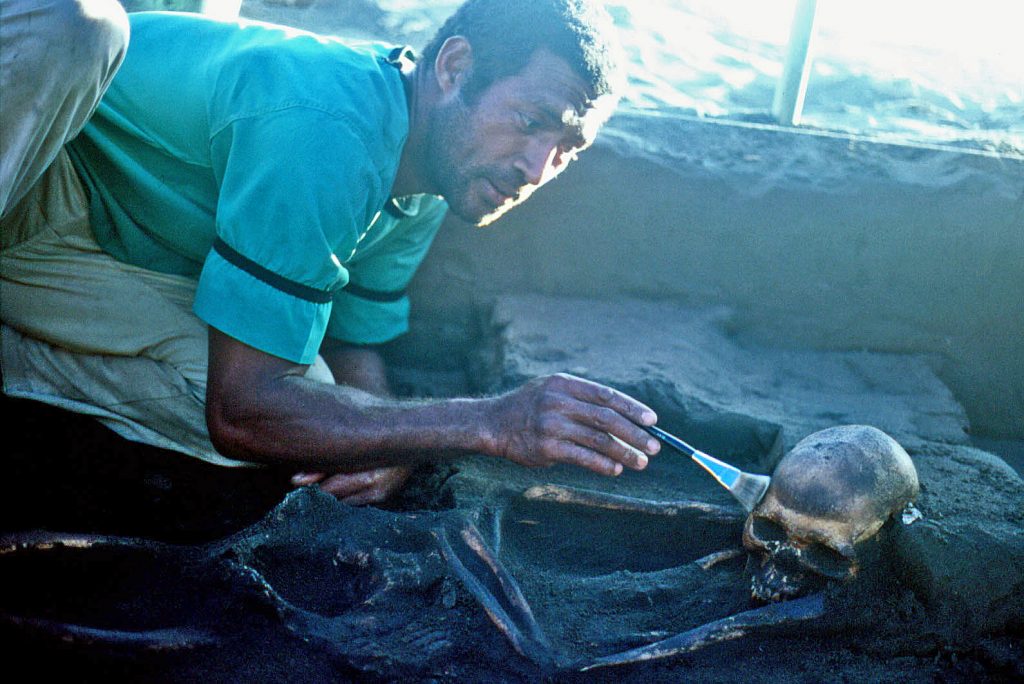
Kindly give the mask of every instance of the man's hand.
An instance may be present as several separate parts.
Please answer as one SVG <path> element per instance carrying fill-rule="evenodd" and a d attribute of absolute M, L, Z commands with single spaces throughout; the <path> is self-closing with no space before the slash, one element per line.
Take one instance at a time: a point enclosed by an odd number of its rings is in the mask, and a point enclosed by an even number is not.
<path fill-rule="evenodd" d="M 513 392 L 494 399 L 490 419 L 491 452 L 522 465 L 538 467 L 569 463 L 606 475 L 619 475 L 624 466 L 639 471 L 646 467 L 649 455 L 657 454 L 661 445 L 639 426 L 654 425 L 658 417 L 650 408 L 616 390 L 572 375 L 559 374 L 533 380 Z"/>
<path fill-rule="evenodd" d="M 381 503 L 399 491 L 412 472 L 412 467 L 394 466 L 349 473 L 301 472 L 291 477 L 292 484 L 296 486 L 318 484 L 321 491 L 331 494 L 349 505 L 361 505 Z M 321 351 L 337 383 L 357 388 L 378 396 L 392 397 L 387 379 L 384 361 L 375 349 L 363 347 L 353 347 L 326 339 Z"/>
<path fill-rule="evenodd" d="M 358 505 L 381 503 L 398 491 L 409 477 L 412 468 L 397 466 L 381 468 L 359 472 L 329 475 L 325 473 L 298 473 L 292 477 L 291 482 L 296 486 L 319 484 L 319 489 L 334 496 L 347 504 Z"/>
<path fill-rule="evenodd" d="M 425 457 L 448 458 L 459 454 L 482 453 L 503 457 L 529 467 L 568 462 L 606 475 L 618 475 L 624 467 L 638 470 L 646 467 L 648 456 L 658 453 L 658 443 L 640 427 L 654 424 L 657 416 L 647 406 L 611 388 L 569 375 L 556 375 L 535 380 L 500 397 L 397 401 L 348 385 L 319 382 L 306 377 L 308 367 L 259 351 L 211 327 L 207 396 L 207 423 L 214 446 L 224 455 L 238 460 L 292 465 L 301 472 L 350 473 L 336 482 L 355 494 L 356 473 L 412 464 Z M 365 353 L 361 363 L 328 363 L 338 381 L 357 371 L 365 376 L 368 366 Z M 394 489 L 397 473 L 369 485 L 381 492 Z"/>

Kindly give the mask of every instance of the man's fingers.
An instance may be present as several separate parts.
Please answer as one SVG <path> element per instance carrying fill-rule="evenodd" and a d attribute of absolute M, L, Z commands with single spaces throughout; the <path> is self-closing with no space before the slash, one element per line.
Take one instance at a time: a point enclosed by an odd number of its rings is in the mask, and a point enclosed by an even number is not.
<path fill-rule="evenodd" d="M 562 376 L 570 380 L 569 393 L 576 398 L 588 403 L 609 408 L 639 425 L 648 426 L 657 423 L 657 415 L 650 407 L 615 389 L 586 379 L 573 376 Z"/>
<path fill-rule="evenodd" d="M 377 487 L 370 487 L 348 496 L 339 497 L 342 502 L 353 506 L 380 503 L 387 499 L 387 494 Z"/>
<path fill-rule="evenodd" d="M 599 453 L 599 454 L 634 470 L 642 470 L 648 465 L 648 456 L 610 433 L 595 429 L 576 423 L 572 423 L 565 427 L 566 438 L 573 443 Z"/>
<path fill-rule="evenodd" d="M 568 441 L 563 441 L 553 444 L 548 455 L 554 462 L 566 463 L 582 467 L 602 475 L 615 476 L 621 474 L 623 467 L 622 463 L 613 460 L 590 449 Z"/>
<path fill-rule="evenodd" d="M 648 455 L 627 444 L 614 435 L 609 435 L 625 452 L 622 458 L 615 459 L 636 470 L 642 470 L 647 467 L 649 460 Z"/>
<path fill-rule="evenodd" d="M 319 484 L 320 489 L 351 505 L 359 505 L 383 502 L 399 489 L 411 473 L 411 469 L 407 467 L 385 467 L 361 472 L 336 474 L 325 479 Z"/>
<path fill-rule="evenodd" d="M 313 473 L 307 472 L 300 472 L 293 475 L 290 480 L 292 485 L 298 487 L 311 485 L 321 481 L 328 475 L 322 472 L 317 472 Z"/>
<path fill-rule="evenodd" d="M 372 487 L 376 481 L 375 471 L 365 471 L 363 472 L 335 474 L 320 481 L 319 488 L 323 491 L 343 500 Z"/>
<path fill-rule="evenodd" d="M 567 408 L 568 415 L 578 424 L 600 434 L 607 434 L 617 439 L 631 449 L 638 450 L 648 456 L 657 454 L 660 450 L 660 443 L 647 432 L 625 418 L 613 409 L 579 401 Z M 592 437 L 591 441 L 579 442 L 588 446 L 594 445 L 598 450 L 607 453 L 600 443 L 595 445 L 593 439 L 604 439 L 599 437 Z"/>
<path fill-rule="evenodd" d="M 492 406 L 497 409 L 491 417 L 494 438 L 493 453 L 526 466 L 546 466 L 556 463 L 572 464 L 606 475 L 617 475 L 626 467 L 639 471 L 647 466 L 649 457 L 660 451 L 660 443 L 642 428 L 655 423 L 658 417 L 650 408 L 613 388 L 567 374 L 558 374 L 534 379 L 518 390 L 497 398 Z"/>

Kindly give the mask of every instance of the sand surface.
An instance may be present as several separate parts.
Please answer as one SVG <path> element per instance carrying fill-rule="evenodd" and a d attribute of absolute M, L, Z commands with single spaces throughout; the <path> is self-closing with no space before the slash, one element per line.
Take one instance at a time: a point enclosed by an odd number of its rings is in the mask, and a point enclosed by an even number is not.
<path fill-rule="evenodd" d="M 1021 10 L 1009 10 L 992 0 L 962 9 L 950 6 L 925 10 L 923 2 L 905 2 L 897 9 L 877 0 L 850 8 L 843 5 L 820 7 L 802 126 L 822 130 L 865 133 L 892 141 L 947 144 L 1019 155 L 1024 153 L 1024 110 L 1015 55 L 1020 53 L 1012 27 Z M 629 84 L 623 108 L 641 116 L 667 111 L 723 120 L 766 121 L 785 55 L 794 3 L 783 2 L 764 7 L 737 0 L 663 0 L 644 2 L 608 0 L 605 4 L 618 31 L 629 66 Z M 322 33 L 406 42 L 418 50 L 461 2 L 457 0 L 244 0 L 241 16 L 307 28 Z M 671 152 L 672 142 L 647 133 L 643 136 L 647 154 L 660 157 Z M 914 20 L 914 12 L 931 12 L 927 21 Z"/>

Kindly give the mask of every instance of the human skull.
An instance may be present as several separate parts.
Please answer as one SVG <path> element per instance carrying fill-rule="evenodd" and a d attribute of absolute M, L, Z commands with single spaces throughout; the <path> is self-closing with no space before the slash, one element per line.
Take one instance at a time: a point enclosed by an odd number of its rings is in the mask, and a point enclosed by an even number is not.
<path fill-rule="evenodd" d="M 799 442 L 777 465 L 764 498 L 746 519 L 742 543 L 749 552 L 748 569 L 753 572 L 752 589 L 754 598 L 766 601 L 794 597 L 832 581 L 846 582 L 856 575 L 863 560 L 858 554 L 861 543 L 871 539 L 893 515 L 902 511 L 918 494 L 919 486 L 915 468 L 907 453 L 895 440 L 876 428 L 857 424 L 830 428 L 811 434 Z"/>

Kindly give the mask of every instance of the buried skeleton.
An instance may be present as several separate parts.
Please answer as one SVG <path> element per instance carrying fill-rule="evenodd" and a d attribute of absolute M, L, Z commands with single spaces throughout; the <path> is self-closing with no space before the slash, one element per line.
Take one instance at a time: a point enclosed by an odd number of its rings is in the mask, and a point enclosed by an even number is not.
<path fill-rule="evenodd" d="M 497 487 L 494 479 L 462 475 L 462 496 L 487 481 L 475 514 L 459 509 L 408 514 L 347 507 L 308 488 L 294 493 L 261 523 L 223 541 L 197 547 L 180 547 L 127 538 L 38 535 L 6 539 L 0 560 L 12 581 L 4 598 L 5 622 L 23 634 L 62 643 L 64 648 L 103 649 L 155 659 L 183 653 L 219 660 L 248 652 L 247 633 L 272 651 L 297 637 L 351 669 L 389 677 L 451 670 L 452 663 L 479 663 L 480 653 L 501 652 L 492 641 L 503 641 L 522 657 L 514 669 L 524 672 L 566 672 L 662 660 L 703 651 L 724 641 L 767 638 L 783 629 L 811 635 L 836 628 L 828 588 L 852 586 L 877 563 L 884 566 L 896 531 L 905 525 L 900 513 L 919 488 L 913 463 L 893 440 L 873 427 L 848 426 L 821 431 L 804 439 L 779 462 L 767 496 L 746 521 L 739 507 L 698 500 L 660 501 L 557 484 L 537 484 L 524 489 Z M 624 604 L 658 594 L 666 583 L 677 593 L 663 594 L 663 600 L 703 595 L 733 596 L 714 619 L 674 634 L 652 629 L 583 634 L 577 626 L 552 622 L 552 610 L 532 577 L 556 574 L 557 561 L 529 536 L 539 535 L 567 520 L 581 529 L 579 540 L 561 539 L 569 556 L 618 527 L 615 519 L 628 519 L 637 537 L 682 529 L 701 542 L 683 543 L 660 558 L 636 559 L 624 579 L 632 579 L 631 596 L 617 589 Z M 60 605 L 80 605 L 82 596 L 103 590 L 98 578 L 113 557 L 129 581 L 98 615 L 64 613 Z M 69 601 L 54 600 L 47 610 L 32 608 L 17 596 L 18 581 L 44 575 L 55 579 L 60 566 L 75 573 L 59 584 Z M 751 579 L 741 563 L 746 554 L 739 541 L 746 527 L 754 598 L 783 598 L 814 591 L 792 600 L 750 604 Z M 795 552 L 827 545 L 844 572 L 809 561 L 826 551 Z M 782 562 L 787 546 L 803 567 L 769 572 L 763 568 Z M 568 649 L 560 627 L 590 643 L 590 649 Z M 762 591 L 772 573 L 784 578 L 785 591 Z M 643 569 L 655 578 L 642 587 L 634 577 Z M 596 613 L 581 597 L 576 599 L 580 614 Z M 589 591 L 594 603 L 607 602 L 609 593 Z M 817 577 L 796 589 L 798 574 Z M 144 606 L 127 595 L 149 595 Z"/>

